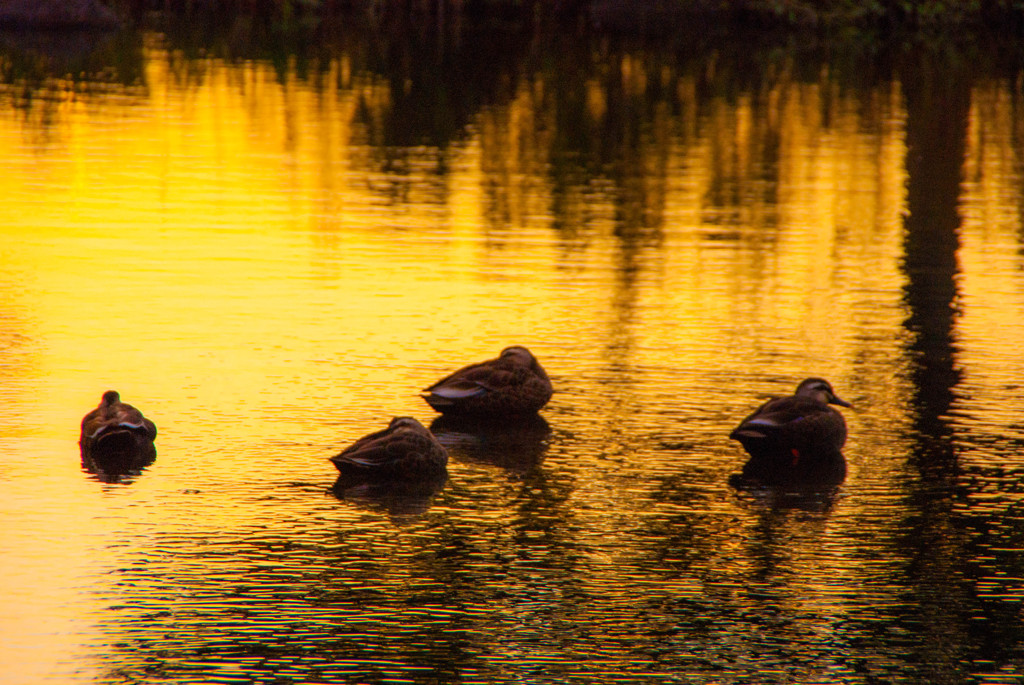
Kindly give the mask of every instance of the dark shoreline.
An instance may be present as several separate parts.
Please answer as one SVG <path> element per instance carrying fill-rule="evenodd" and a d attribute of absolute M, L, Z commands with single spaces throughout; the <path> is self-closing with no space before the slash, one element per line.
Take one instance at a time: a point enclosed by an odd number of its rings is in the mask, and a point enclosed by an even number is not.
<path fill-rule="evenodd" d="M 1024 0 L 979 0 L 973 3 L 955 0 L 872 0 L 694 0 L 420 0 L 190 0 L 182 3 L 163 0 L 8 0 L 0 5 L 0 27 L 63 28 L 113 28 L 125 24 L 136 24 L 156 16 L 244 16 L 281 23 L 307 25 L 335 21 L 356 14 L 369 14 L 382 21 L 400 13 L 432 25 L 456 22 L 550 24 L 633 35 L 669 35 L 699 27 L 712 33 L 793 30 L 820 32 L 866 31 L 883 35 L 916 32 L 947 34 L 967 30 L 1004 35 L 1024 33 Z"/>

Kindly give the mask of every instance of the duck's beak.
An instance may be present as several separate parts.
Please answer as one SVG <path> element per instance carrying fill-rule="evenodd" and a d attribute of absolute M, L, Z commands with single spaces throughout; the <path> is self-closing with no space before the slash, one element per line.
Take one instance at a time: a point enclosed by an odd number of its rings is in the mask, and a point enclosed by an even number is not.
<path fill-rule="evenodd" d="M 834 404 L 845 407 L 852 407 L 851 403 L 847 402 L 836 395 L 832 394 L 829 400 L 829 404 Z"/>

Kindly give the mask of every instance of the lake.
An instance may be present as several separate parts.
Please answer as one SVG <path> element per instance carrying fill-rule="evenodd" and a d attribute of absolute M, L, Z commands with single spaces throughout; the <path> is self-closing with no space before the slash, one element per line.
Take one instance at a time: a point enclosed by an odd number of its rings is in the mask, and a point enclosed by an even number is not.
<path fill-rule="evenodd" d="M 1024 70 L 1016 56 L 994 46 L 904 49 L 882 54 L 781 41 L 712 43 L 488 26 L 384 26 L 365 19 L 281 35 L 259 25 L 168 22 L 112 34 L 5 34 L 0 46 L 0 438 L 0 681 L 7 683 L 675 682 L 1018 683 L 1024 676 L 1024 423 L 1018 418 L 1024 391 Z M 330 456 L 399 415 L 435 421 L 419 390 L 462 365 L 492 357 L 508 344 L 528 345 L 550 374 L 556 393 L 537 419 L 490 431 L 435 429 L 450 451 L 447 481 L 428 492 L 336 494 Z M 730 430 L 767 396 L 790 394 L 803 377 L 824 376 L 848 402 L 847 478 L 838 488 L 800 493 L 729 485 L 746 457 Z M 116 477 L 82 467 L 78 446 L 80 420 L 112 388 L 157 423 L 156 461 Z"/>

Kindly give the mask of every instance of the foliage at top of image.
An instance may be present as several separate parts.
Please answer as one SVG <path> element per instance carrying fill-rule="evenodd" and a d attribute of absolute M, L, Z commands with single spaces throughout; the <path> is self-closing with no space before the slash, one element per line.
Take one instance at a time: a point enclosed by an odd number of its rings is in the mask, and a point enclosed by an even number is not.
<path fill-rule="evenodd" d="M 1024 29 L 1024 0 L 191 0 L 174 4 L 161 0 L 10 0 L 0 4 L 0 29 L 28 26 L 34 28 L 111 27 L 135 25 L 156 15 L 193 16 L 211 15 L 260 17 L 283 27 L 304 27 L 357 13 L 382 18 L 402 14 L 415 16 L 427 26 L 453 20 L 480 23 L 504 22 L 546 26 L 552 21 L 590 29 L 639 34 L 670 33 L 696 23 L 709 28 L 780 29 L 798 28 L 911 30 L 958 27 L 968 24 L 1006 32 Z"/>
<path fill-rule="evenodd" d="M 1024 10 L 1024 0 L 863 0 L 745 0 L 737 4 L 746 6 L 748 11 L 776 18 L 787 23 L 811 23 L 831 25 L 874 25 L 885 24 L 893 26 L 917 27 L 971 23 L 986 23 L 999 21 L 1015 15 L 1019 19 Z"/>
<path fill-rule="evenodd" d="M 340 53 L 347 54 L 355 72 L 387 75 L 393 82 L 393 108 L 423 118 L 422 99 L 443 102 L 423 124 L 444 141 L 464 122 L 466 114 L 485 104 L 456 94 L 500 91 L 515 78 L 495 79 L 495 74 L 514 74 L 524 68 L 536 68 L 552 55 L 569 55 L 589 44 L 603 52 L 615 45 L 647 43 L 671 52 L 678 64 L 715 64 L 716 83 L 743 82 L 761 70 L 749 68 L 786 59 L 796 72 L 813 76 L 825 62 L 835 77 L 852 82 L 890 72 L 909 55 L 923 52 L 953 65 L 987 64 L 998 73 L 1017 75 L 1024 64 L 1024 0 L 191 0 L 173 3 L 160 0 L 19 0 L 0 4 L 0 84 L 18 84 L 17 102 L 29 103 L 49 83 L 86 90 L 101 82 L 141 87 L 143 36 L 154 31 L 172 56 L 172 62 L 187 72 L 189 60 L 215 57 L 229 61 L 262 59 L 274 64 L 283 78 L 291 69 L 300 76 L 316 72 Z M 104 6 L 120 18 L 112 28 L 37 23 L 60 5 L 63 9 L 52 17 L 78 16 L 89 7 Z M 6 23 L 1 19 L 19 6 L 32 9 L 25 23 Z M 467 83 L 489 84 L 478 91 L 466 88 Z"/>
<path fill-rule="evenodd" d="M 1024 24 L 1024 0 L 418 0 L 198 0 L 170 4 L 156 0 L 107 0 L 119 11 L 130 14 L 156 10 L 177 12 L 210 11 L 270 14 L 287 21 L 326 17 L 361 11 L 379 15 L 400 12 L 448 19 L 455 17 L 479 21 L 499 19 L 536 22 L 552 18 L 620 30 L 671 30 L 681 22 L 703 17 L 740 25 L 784 27 L 876 27 L 909 28 L 979 24 L 1001 29 L 1020 29 Z"/>

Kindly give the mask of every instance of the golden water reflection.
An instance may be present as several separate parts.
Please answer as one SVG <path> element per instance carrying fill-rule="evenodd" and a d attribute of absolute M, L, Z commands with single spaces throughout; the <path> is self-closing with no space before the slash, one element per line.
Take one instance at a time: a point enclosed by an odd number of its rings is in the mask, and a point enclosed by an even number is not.
<path fill-rule="evenodd" d="M 610 56 L 571 93 L 554 69 L 522 74 L 505 101 L 482 108 L 447 147 L 382 145 L 395 104 L 391 82 L 337 57 L 313 77 L 261 61 L 187 60 L 150 35 L 144 42 L 142 84 L 90 93 L 56 82 L 28 106 L 0 91 L 2 290 L 0 390 L 6 516 L 0 547 L 15 560 L 0 570 L 0 586 L 14 589 L 2 630 L 22 647 L 65 655 L 24 664 L 5 653 L 3 671 L 37 682 L 109 679 L 118 667 L 144 682 L 145 665 L 183 680 L 253 663 L 280 675 L 289 661 L 327 676 L 410 674 L 429 666 L 445 678 L 630 677 L 684 672 L 699 680 L 728 669 L 735 679 L 774 669 L 784 679 L 889 677 L 916 661 L 914 640 L 888 640 L 875 623 L 911 634 L 952 583 L 970 586 L 964 610 L 994 623 L 1021 594 L 1018 568 L 970 566 L 991 550 L 970 535 L 975 528 L 1008 544 L 1020 536 L 1019 499 L 1004 489 L 1020 430 L 1011 411 L 1017 397 L 1021 212 L 1020 87 L 981 81 L 970 92 L 958 256 L 956 330 L 946 331 L 964 382 L 956 391 L 949 444 L 977 489 L 931 518 L 908 463 L 921 444 L 912 308 L 905 268 L 908 167 L 906 92 L 898 78 L 861 90 L 798 79 L 785 69 L 740 94 L 709 94 L 705 78 L 641 52 Z M 559 388 L 544 414 L 548 425 L 521 462 L 458 435 L 448 483 L 411 517 L 325 494 L 335 475 L 325 457 L 397 414 L 433 419 L 416 391 L 463 363 L 492 356 L 510 341 L 531 346 Z M 811 374 L 826 376 L 856 407 L 848 412 L 850 477 L 838 496 L 781 504 L 732 492 L 725 483 L 743 456 L 724 436 L 753 404 Z M 78 420 L 112 387 L 160 426 L 157 462 L 122 485 L 96 483 L 76 470 Z M 971 623 L 929 615 L 931 633 L 961 651 L 935 662 L 937 679 L 1020 667 L 1020 630 L 990 629 L 1011 644 L 996 660 Z M 1009 529 L 993 533 L 972 507 L 992 491 Z M 924 516 L 923 532 L 950 537 L 924 554 L 907 535 Z M 279 630 L 285 607 L 293 639 L 327 655 L 294 654 Z M 763 656 L 772 634 L 792 646 L 781 656 Z M 24 615 L 55 617 L 25 637 Z M 76 651 L 93 655 L 92 666 L 71 667 Z"/>

